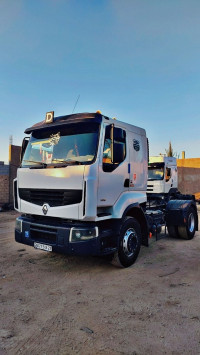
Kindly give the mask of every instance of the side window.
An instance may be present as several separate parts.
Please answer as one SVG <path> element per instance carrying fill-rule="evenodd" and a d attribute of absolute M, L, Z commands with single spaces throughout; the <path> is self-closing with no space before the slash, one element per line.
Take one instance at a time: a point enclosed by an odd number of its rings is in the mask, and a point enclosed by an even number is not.
<path fill-rule="evenodd" d="M 111 159 L 111 139 L 109 138 L 105 138 L 104 144 L 103 155 L 103 163 L 112 164 Z"/>
<path fill-rule="evenodd" d="M 111 125 L 106 127 L 105 138 L 103 152 L 103 171 L 107 172 L 111 172 L 119 166 L 119 164 L 123 162 L 126 156 L 126 132 L 120 128 L 114 127 L 113 128 Z M 112 141 L 113 139 L 113 143 L 112 145 Z"/>

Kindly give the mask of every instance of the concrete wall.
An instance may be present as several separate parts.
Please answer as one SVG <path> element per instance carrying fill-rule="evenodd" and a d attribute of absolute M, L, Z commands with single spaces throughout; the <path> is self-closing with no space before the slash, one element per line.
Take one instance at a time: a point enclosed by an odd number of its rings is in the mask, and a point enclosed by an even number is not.
<path fill-rule="evenodd" d="M 4 162 L 0 162 L 0 206 L 9 201 L 9 165 L 4 165 Z"/>
<path fill-rule="evenodd" d="M 181 193 L 188 194 L 195 194 L 199 192 L 200 192 L 200 158 L 193 158 L 189 159 L 177 159 L 178 175 L 178 188 Z"/>

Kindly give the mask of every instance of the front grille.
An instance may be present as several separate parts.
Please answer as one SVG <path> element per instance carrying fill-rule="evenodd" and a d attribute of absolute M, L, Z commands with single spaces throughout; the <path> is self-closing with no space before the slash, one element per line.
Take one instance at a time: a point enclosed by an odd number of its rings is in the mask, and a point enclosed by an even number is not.
<path fill-rule="evenodd" d="M 148 184 L 147 187 L 147 191 L 153 191 L 153 185 Z"/>
<path fill-rule="evenodd" d="M 41 241 L 53 243 L 56 243 L 57 237 L 57 230 L 45 228 L 39 227 L 39 229 L 33 228 L 34 227 L 30 228 L 30 235 L 31 239 L 37 241 Z"/>
<path fill-rule="evenodd" d="M 44 203 L 48 203 L 50 207 L 62 206 L 80 203 L 82 199 L 82 190 L 62 190 L 50 189 L 52 190 L 46 189 L 32 189 L 20 188 L 19 191 L 19 196 L 21 199 L 34 204 L 38 205 L 43 206 Z"/>

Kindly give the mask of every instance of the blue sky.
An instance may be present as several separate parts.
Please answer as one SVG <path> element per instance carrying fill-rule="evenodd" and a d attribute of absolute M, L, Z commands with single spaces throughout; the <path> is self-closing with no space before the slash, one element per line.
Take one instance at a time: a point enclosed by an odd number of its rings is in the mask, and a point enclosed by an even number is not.
<path fill-rule="evenodd" d="M 156 155 L 165 151 L 171 139 L 173 150 L 180 155 L 182 150 L 186 150 L 186 157 L 200 157 L 200 0 L 48 0 L 0 0 L 0 160 L 8 160 L 9 135 L 13 135 L 13 144 L 21 145 L 25 128 L 43 119 L 47 111 L 54 110 L 56 116 L 71 113 L 77 98 L 80 94 L 76 112 L 94 112 L 99 109 L 106 115 L 145 128 L 150 142 L 150 155 Z"/>

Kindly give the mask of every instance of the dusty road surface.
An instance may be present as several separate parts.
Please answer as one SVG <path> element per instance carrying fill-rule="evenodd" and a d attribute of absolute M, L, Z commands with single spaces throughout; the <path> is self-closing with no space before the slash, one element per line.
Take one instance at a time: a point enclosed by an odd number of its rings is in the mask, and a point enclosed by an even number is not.
<path fill-rule="evenodd" d="M 0 213 L 0 354 L 24 354 L 28 355 L 53 354 L 94 354 L 101 355 L 125 354 L 129 355 L 152 354 L 200 354 L 200 232 L 192 241 L 174 240 L 167 237 L 156 242 L 151 239 L 149 248 L 142 247 L 138 260 L 132 267 L 125 269 L 117 269 L 104 260 L 97 258 L 91 258 L 69 257 L 36 250 L 30 247 L 14 242 L 14 221 L 17 214 L 13 211 L 8 213 Z"/>

